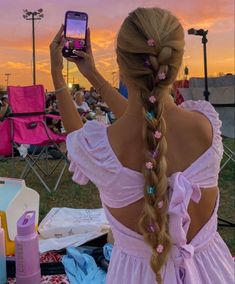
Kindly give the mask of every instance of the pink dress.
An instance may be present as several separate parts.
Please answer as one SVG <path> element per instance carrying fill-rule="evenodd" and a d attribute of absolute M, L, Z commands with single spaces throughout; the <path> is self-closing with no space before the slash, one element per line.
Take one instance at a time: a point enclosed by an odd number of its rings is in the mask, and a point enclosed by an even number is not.
<path fill-rule="evenodd" d="M 213 128 L 213 141 L 211 147 L 207 150 L 183 172 L 176 172 L 168 178 L 170 188 L 169 221 L 169 229 L 173 244 L 167 263 L 162 270 L 163 282 L 167 284 L 177 284 L 181 283 L 190 284 L 234 284 L 234 264 L 233 259 L 226 245 L 217 231 L 217 214 L 219 203 L 219 196 L 212 216 L 190 243 L 187 243 L 186 237 L 190 222 L 190 218 L 187 212 L 187 208 L 191 199 L 195 202 L 199 202 L 201 195 L 201 189 L 217 186 L 220 163 L 223 153 L 220 128 L 221 124 L 217 114 L 209 102 L 201 101 L 188 101 L 178 106 L 188 110 L 201 112 L 209 119 Z M 98 187 L 103 205 L 115 239 L 115 243 L 107 275 L 107 284 L 155 284 L 155 275 L 151 269 L 149 264 L 151 252 L 149 248 L 145 243 L 142 236 L 126 227 L 116 220 L 110 213 L 105 205 L 115 208 L 124 207 L 142 198 L 144 181 L 142 174 L 133 170 L 123 167 L 115 155 L 109 143 L 107 135 L 107 127 L 103 124 L 96 121 L 86 122 L 83 128 L 68 135 L 67 140 L 68 153 L 71 160 L 70 170 L 74 172 L 73 180 L 83 186 L 90 180 Z"/>

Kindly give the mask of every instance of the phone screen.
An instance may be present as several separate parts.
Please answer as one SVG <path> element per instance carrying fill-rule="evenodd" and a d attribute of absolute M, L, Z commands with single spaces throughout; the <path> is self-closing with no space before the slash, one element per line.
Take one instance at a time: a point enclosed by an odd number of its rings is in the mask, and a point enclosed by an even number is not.
<path fill-rule="evenodd" d="M 87 14 L 82 12 L 77 12 L 69 11 L 66 13 L 65 20 L 65 37 L 66 41 L 65 46 L 63 51 L 63 55 L 66 57 L 77 57 L 71 52 L 75 49 L 81 50 L 85 51 L 86 39 L 88 16 Z"/>
<path fill-rule="evenodd" d="M 85 15 L 77 16 L 77 18 L 73 15 L 68 15 L 67 22 L 66 36 L 67 38 L 76 39 L 81 39 L 85 40 L 86 30 L 86 19 Z"/>

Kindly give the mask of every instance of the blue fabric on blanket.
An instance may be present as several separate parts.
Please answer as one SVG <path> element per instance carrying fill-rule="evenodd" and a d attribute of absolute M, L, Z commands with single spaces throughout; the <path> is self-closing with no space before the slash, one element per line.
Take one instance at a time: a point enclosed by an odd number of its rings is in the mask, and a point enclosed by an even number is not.
<path fill-rule="evenodd" d="M 97 266 L 94 259 L 89 255 L 84 253 L 80 253 L 76 248 L 70 247 L 71 248 L 67 248 L 67 255 L 66 255 L 62 258 L 62 262 L 65 268 L 66 274 L 71 284 L 105 284 L 106 280 L 106 274 L 102 269 Z"/>

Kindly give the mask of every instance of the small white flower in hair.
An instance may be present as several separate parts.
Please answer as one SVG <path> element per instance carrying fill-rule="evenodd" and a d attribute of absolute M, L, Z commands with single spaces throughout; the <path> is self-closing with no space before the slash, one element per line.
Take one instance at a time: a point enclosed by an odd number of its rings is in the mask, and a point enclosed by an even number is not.
<path fill-rule="evenodd" d="M 158 76 L 159 80 L 165 80 L 166 78 L 166 74 L 164 72 L 160 72 L 159 74 L 158 72 Z"/>
<path fill-rule="evenodd" d="M 153 46 L 151 47 L 155 46 L 155 43 L 154 38 L 153 40 L 152 38 L 147 41 L 148 46 Z"/>

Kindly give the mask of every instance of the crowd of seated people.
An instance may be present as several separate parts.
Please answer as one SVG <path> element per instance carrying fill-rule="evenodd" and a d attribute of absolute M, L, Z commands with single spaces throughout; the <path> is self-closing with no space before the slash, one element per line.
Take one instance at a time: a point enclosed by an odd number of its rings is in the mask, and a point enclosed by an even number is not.
<path fill-rule="evenodd" d="M 95 119 L 96 113 L 101 111 L 104 114 L 108 114 L 110 124 L 115 120 L 114 116 L 111 112 L 107 105 L 103 102 L 101 97 L 92 86 L 89 91 L 84 88 L 74 89 L 71 90 L 71 94 L 73 97 L 75 106 L 82 115 L 83 113 L 84 121 L 89 120 Z M 50 114 L 59 115 L 56 98 L 52 91 L 51 93 L 46 93 L 46 113 Z M 5 120 L 11 112 L 8 100 L 7 94 L 5 94 L 0 97 L 0 121 Z M 48 127 L 57 133 L 61 132 L 63 128 L 60 121 L 52 118 L 47 118 L 46 121 Z"/>
<path fill-rule="evenodd" d="M 101 115 L 105 116 L 107 113 L 109 121 L 111 124 L 115 119 L 114 115 L 112 113 L 105 102 L 104 103 L 101 97 L 92 86 L 89 91 L 85 90 L 82 88 L 73 92 L 74 103 L 79 112 L 82 116 L 83 117 L 83 121 L 95 119 L 99 116 Z"/>
<path fill-rule="evenodd" d="M 7 94 L 4 94 L 0 100 L 0 121 L 4 121 L 7 118 L 11 111 L 10 108 L 8 100 L 8 98 Z"/>
<path fill-rule="evenodd" d="M 59 113 L 56 101 L 56 96 L 50 93 L 46 97 L 46 113 L 56 115 L 58 115 L 58 119 L 48 118 L 47 116 L 46 121 L 46 123 L 48 127 L 49 128 L 56 133 L 61 133 L 62 131 L 62 126 L 61 121 L 59 117 L 60 114 Z"/>
<path fill-rule="evenodd" d="M 103 115 L 108 114 L 109 122 L 111 123 L 116 119 L 106 104 L 103 102 L 101 97 L 92 86 L 89 91 L 84 89 L 85 88 L 73 89 L 71 91 L 71 95 L 73 96 L 75 105 L 78 110 L 83 116 L 84 121 L 95 119 L 97 113 L 102 113 Z M 60 115 L 58 110 L 56 98 L 53 93 L 46 93 L 46 113 L 56 115 Z M 5 94 L 0 97 L 0 122 L 4 121 L 9 115 L 11 111 L 8 100 L 8 96 L 9 95 Z M 46 121 L 47 126 L 53 131 L 57 133 L 63 132 L 63 127 L 60 120 L 52 118 L 47 118 Z"/>
<path fill-rule="evenodd" d="M 82 90 L 78 90 L 80 91 L 76 91 L 74 95 L 74 101 L 75 107 L 76 107 L 78 111 L 81 115 L 83 119 L 83 122 L 86 122 L 87 118 L 89 120 L 93 120 L 91 119 L 95 118 L 95 112 L 92 111 L 88 104 L 85 100 L 84 94 Z"/>

